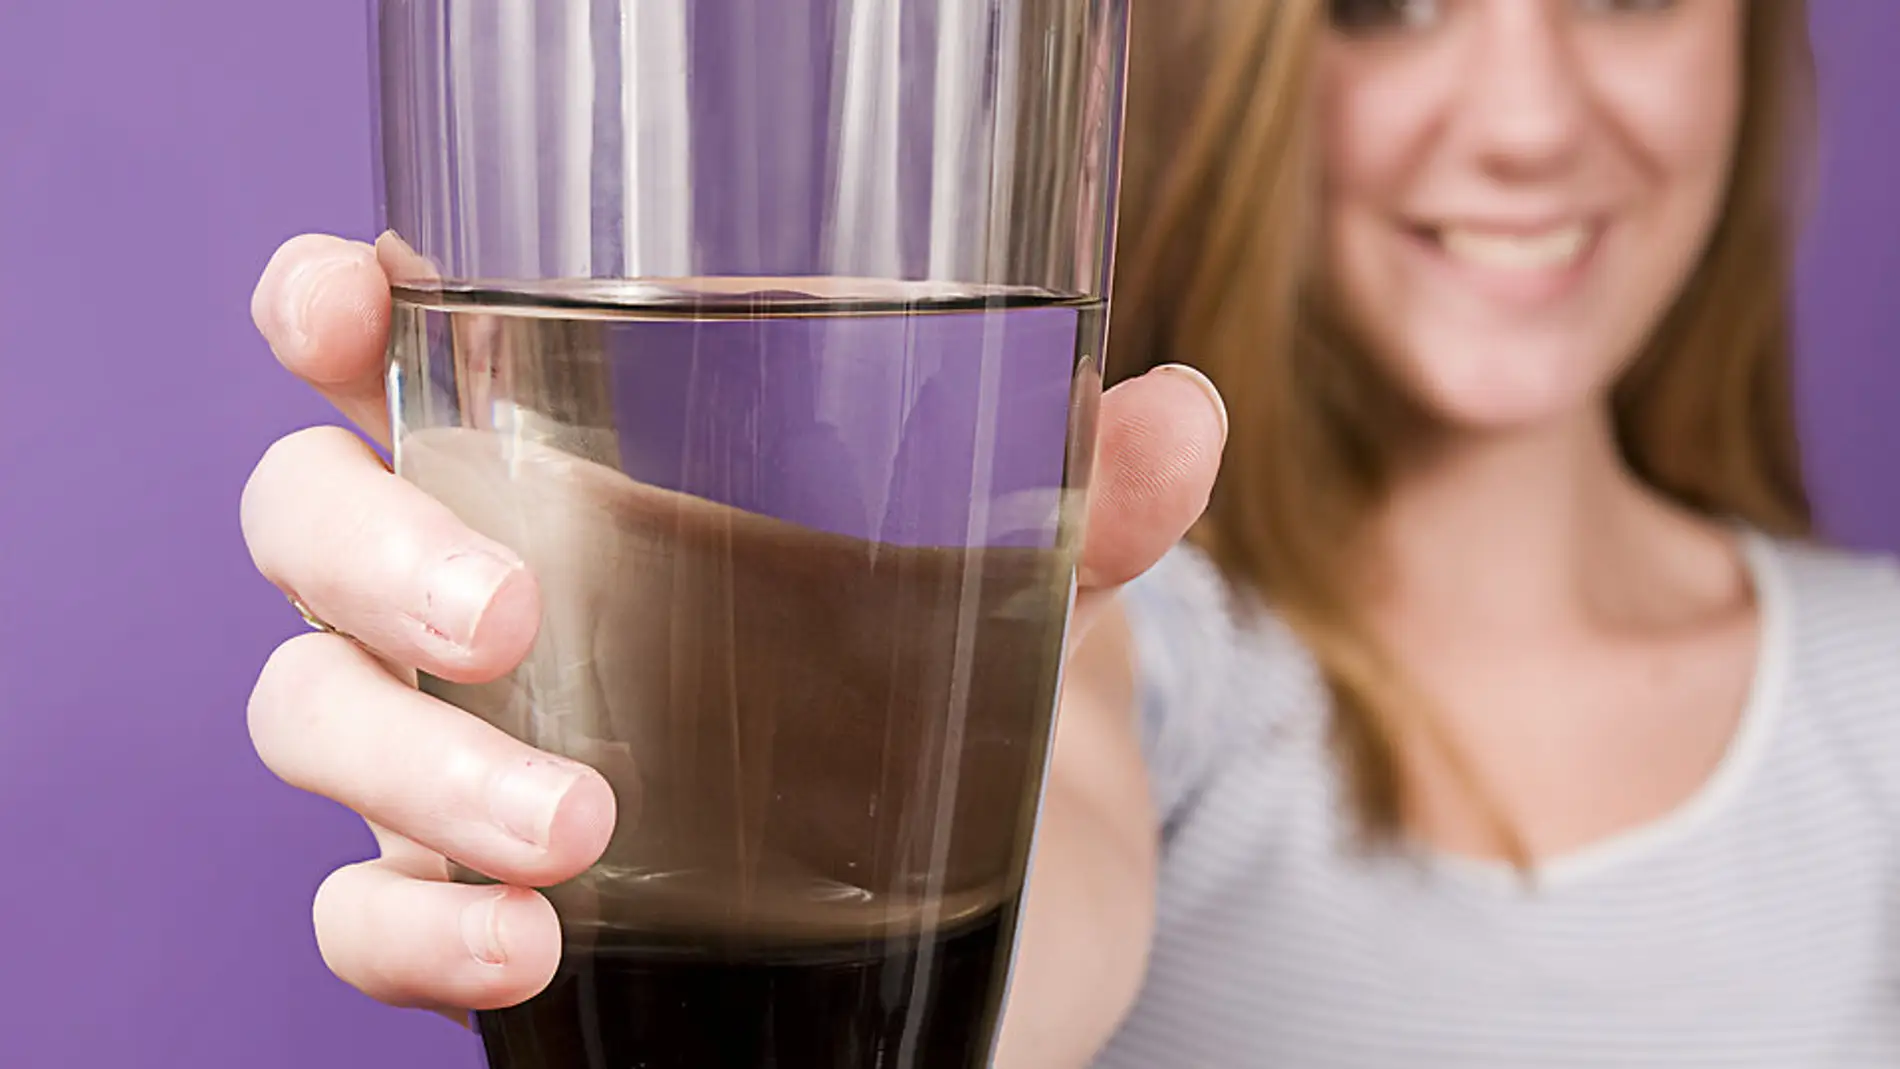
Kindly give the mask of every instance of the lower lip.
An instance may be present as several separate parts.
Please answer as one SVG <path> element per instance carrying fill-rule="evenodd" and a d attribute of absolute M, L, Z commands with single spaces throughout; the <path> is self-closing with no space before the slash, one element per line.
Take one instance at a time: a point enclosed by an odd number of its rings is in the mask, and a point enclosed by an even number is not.
<path fill-rule="evenodd" d="M 1410 242 L 1437 270 L 1448 273 L 1458 284 L 1494 301 L 1525 307 L 1543 306 L 1562 300 L 1578 288 L 1596 258 L 1604 240 L 1604 226 L 1593 225 L 1582 249 L 1576 256 L 1560 264 L 1542 267 L 1510 267 L 1486 265 L 1451 255 L 1434 234 L 1414 230 L 1409 232 Z"/>

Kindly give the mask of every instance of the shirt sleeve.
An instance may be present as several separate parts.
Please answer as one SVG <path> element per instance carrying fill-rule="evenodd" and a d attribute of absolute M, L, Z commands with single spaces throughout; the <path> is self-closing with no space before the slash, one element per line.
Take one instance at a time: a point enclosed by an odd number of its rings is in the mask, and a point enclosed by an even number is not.
<path fill-rule="evenodd" d="M 1225 745 L 1231 743 L 1225 722 L 1231 711 L 1243 633 L 1234 616 L 1233 601 L 1224 578 L 1201 552 L 1185 544 L 1169 552 L 1155 567 L 1122 590 L 1122 603 L 1133 637 L 1140 736 L 1154 799 L 1165 827 L 1210 776 Z"/>

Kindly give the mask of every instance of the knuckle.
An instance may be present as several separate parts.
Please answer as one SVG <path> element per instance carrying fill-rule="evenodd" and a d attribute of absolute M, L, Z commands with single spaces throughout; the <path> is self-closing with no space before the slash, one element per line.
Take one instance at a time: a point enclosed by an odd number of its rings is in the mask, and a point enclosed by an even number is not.
<path fill-rule="evenodd" d="M 305 428 L 281 437 L 268 446 L 247 478 L 241 501 L 247 536 L 251 536 L 286 506 L 294 506 L 307 486 L 312 467 L 328 462 L 350 450 L 364 449 L 352 433 L 340 427 L 324 425 Z"/>
<path fill-rule="evenodd" d="M 304 233 L 289 238 L 280 245 L 276 255 L 289 258 L 298 258 L 332 253 L 346 243 L 342 239 L 332 235 L 317 233 Z"/>
<path fill-rule="evenodd" d="M 355 931 L 371 903 L 367 901 L 367 882 L 364 878 L 371 863 L 360 863 L 335 870 L 321 882 L 313 899 L 311 908 L 312 924 L 319 951 L 327 968 L 346 981 L 360 983 L 359 940 Z"/>
<path fill-rule="evenodd" d="M 296 776 L 292 756 L 298 751 L 297 740 L 308 736 L 311 718 L 322 707 L 320 693 L 336 668 L 335 645 L 346 640 L 315 632 L 290 638 L 274 650 L 259 673 L 247 707 L 247 718 L 253 744 L 268 768 L 289 780 Z"/>
<path fill-rule="evenodd" d="M 337 935 L 339 923 L 356 913 L 359 905 L 361 882 L 359 878 L 367 863 L 357 863 L 333 870 L 320 882 L 312 902 L 312 922 L 320 944 L 333 944 Z"/>
<path fill-rule="evenodd" d="M 361 530 L 369 523 L 367 495 L 338 493 L 330 473 L 344 470 L 351 460 L 367 454 L 367 448 L 352 432 L 337 426 L 318 426 L 297 431 L 271 444 L 253 469 L 241 496 L 240 511 L 244 537 L 258 570 L 272 582 L 309 598 L 336 584 L 323 566 L 348 562 L 349 554 L 310 552 L 313 545 L 330 543 L 365 544 Z M 312 532 L 335 532 L 319 539 Z"/>
<path fill-rule="evenodd" d="M 295 431 L 279 439 L 265 452 L 268 460 L 274 453 L 284 465 L 294 470 L 305 470 L 310 464 L 332 461 L 340 455 L 363 452 L 365 448 L 353 433 L 343 427 L 332 425 L 316 425 Z"/>
<path fill-rule="evenodd" d="M 240 523 L 244 538 L 259 569 L 270 577 L 271 563 L 267 549 L 279 495 L 278 488 L 285 484 L 289 472 L 287 462 L 291 460 L 296 447 L 289 444 L 289 437 L 274 442 L 267 448 L 249 473 L 240 496 Z"/>
<path fill-rule="evenodd" d="M 349 866 L 332 873 L 320 886 L 312 906 L 312 919 L 320 954 L 331 973 L 371 997 L 393 1005 L 414 1006 L 434 1003 L 455 982 L 455 969 L 442 967 L 456 959 L 455 952 L 440 945 L 444 933 L 453 930 L 441 914 L 447 903 L 433 901 L 416 881 L 389 873 L 381 863 L 372 861 Z"/>

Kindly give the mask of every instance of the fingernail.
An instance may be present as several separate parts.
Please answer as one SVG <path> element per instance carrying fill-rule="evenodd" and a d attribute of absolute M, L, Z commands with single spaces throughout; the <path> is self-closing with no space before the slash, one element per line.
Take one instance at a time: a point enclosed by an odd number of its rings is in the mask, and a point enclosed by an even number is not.
<path fill-rule="evenodd" d="M 574 784 L 586 773 L 583 766 L 556 758 L 539 756 L 521 761 L 497 776 L 491 784 L 489 802 L 492 819 L 511 835 L 535 847 L 546 848 L 550 843 L 552 828 L 557 812 Z"/>
<path fill-rule="evenodd" d="M 1191 365 L 1175 363 L 1156 366 L 1155 372 L 1180 375 L 1195 384 L 1207 397 L 1215 409 L 1224 439 L 1230 429 L 1229 417 L 1224 400 L 1219 390 L 1207 375 Z"/>
<path fill-rule="evenodd" d="M 437 566 L 427 583 L 422 621 L 431 633 L 445 641 L 463 649 L 472 647 L 480 624 L 501 586 L 524 565 L 517 559 L 506 558 L 484 550 L 467 550 L 449 556 Z"/>
<path fill-rule="evenodd" d="M 483 965 L 497 966 L 506 964 L 507 958 L 500 931 L 500 907 L 507 893 L 501 892 L 485 896 L 464 908 L 460 920 L 461 933 L 470 954 Z"/>

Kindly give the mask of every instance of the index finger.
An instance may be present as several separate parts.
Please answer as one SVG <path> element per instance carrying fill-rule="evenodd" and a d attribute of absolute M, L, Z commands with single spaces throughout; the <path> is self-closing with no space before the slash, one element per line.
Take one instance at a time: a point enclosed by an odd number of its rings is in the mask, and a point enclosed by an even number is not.
<path fill-rule="evenodd" d="M 391 440 L 384 371 L 390 312 L 390 284 L 372 245 L 325 235 L 304 235 L 287 241 L 271 258 L 252 297 L 252 314 L 257 325 L 282 365 L 320 392 L 369 437 L 387 448 Z"/>

